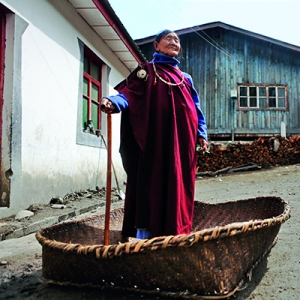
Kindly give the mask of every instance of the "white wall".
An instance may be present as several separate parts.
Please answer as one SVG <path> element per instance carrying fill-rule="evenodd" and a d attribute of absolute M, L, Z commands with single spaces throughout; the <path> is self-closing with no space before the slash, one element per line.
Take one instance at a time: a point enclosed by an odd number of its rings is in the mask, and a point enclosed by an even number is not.
<path fill-rule="evenodd" d="M 128 75 L 129 71 L 90 27 L 79 16 L 67 1 L 28 0 L 24 1 L 14 0 L 0 1 L 14 12 L 19 19 L 28 24 L 22 35 L 21 42 L 22 52 L 20 56 L 21 80 L 19 87 L 20 97 L 13 97 L 10 89 L 6 90 L 4 99 L 6 103 L 13 102 L 12 107 L 20 111 L 19 115 L 12 119 L 12 123 L 19 122 L 20 126 L 13 127 L 12 138 L 21 137 L 17 149 L 12 144 L 12 168 L 10 208 L 0 208 L 0 217 L 8 216 L 37 203 L 47 204 L 53 196 L 63 196 L 69 192 L 78 190 L 106 186 L 106 149 L 76 144 L 79 90 L 78 85 L 83 76 L 80 72 L 80 55 L 78 38 L 94 51 L 111 69 L 108 86 L 104 86 L 104 91 L 108 94 L 116 93 L 112 87 Z M 121 183 L 125 180 L 125 176 L 118 151 L 119 145 L 119 137 L 120 115 L 113 115 L 113 161 L 117 171 L 118 179 Z M 14 71 L 17 66 L 8 60 L 7 70 Z M 101 138 L 93 137 L 99 140 L 101 145 Z M 105 127 L 105 114 L 103 123 Z M 116 183 L 113 177 L 112 182 Z"/>

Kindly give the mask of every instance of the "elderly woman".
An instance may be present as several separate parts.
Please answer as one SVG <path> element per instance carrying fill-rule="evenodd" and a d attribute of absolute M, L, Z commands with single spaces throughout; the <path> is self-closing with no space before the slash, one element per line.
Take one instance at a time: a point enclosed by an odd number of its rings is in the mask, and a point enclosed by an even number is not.
<path fill-rule="evenodd" d="M 207 147 L 207 129 L 204 116 L 200 108 L 200 101 L 197 93 L 194 88 L 191 76 L 181 71 L 178 66 L 180 62 L 176 59 L 181 49 L 180 40 L 176 33 L 169 30 L 164 30 L 157 35 L 154 44 L 155 51 L 152 62 L 142 64 L 123 81 L 115 87 L 120 94 L 103 98 L 101 102 L 102 110 L 106 113 L 116 113 L 122 111 L 120 151 L 124 167 L 127 174 L 127 182 L 122 233 L 124 237 L 148 238 L 157 236 L 168 235 L 189 234 L 191 230 L 194 207 L 194 197 L 196 162 L 196 146 L 198 142 L 203 152 Z"/>

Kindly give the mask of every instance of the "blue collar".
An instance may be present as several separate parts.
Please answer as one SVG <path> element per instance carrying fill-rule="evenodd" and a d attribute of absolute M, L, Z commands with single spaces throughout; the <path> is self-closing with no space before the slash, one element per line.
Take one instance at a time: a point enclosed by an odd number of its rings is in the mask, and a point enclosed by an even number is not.
<path fill-rule="evenodd" d="M 155 52 L 153 55 L 154 62 L 157 63 L 164 63 L 169 64 L 175 67 L 180 63 L 176 58 L 166 55 Z"/>

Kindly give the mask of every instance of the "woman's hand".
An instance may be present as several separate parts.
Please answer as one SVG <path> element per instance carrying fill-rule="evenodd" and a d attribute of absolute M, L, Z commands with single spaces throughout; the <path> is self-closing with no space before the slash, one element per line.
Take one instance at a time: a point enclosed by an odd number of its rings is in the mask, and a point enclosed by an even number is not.
<path fill-rule="evenodd" d="M 100 107 L 101 111 L 102 111 L 107 114 L 111 114 L 115 108 L 115 107 L 110 100 L 106 98 L 102 98 L 100 103 Z"/>
<path fill-rule="evenodd" d="M 205 152 L 206 151 L 208 146 L 208 142 L 203 138 L 202 137 L 198 137 L 198 142 L 200 146 L 200 149 L 198 150 L 203 151 Z"/>

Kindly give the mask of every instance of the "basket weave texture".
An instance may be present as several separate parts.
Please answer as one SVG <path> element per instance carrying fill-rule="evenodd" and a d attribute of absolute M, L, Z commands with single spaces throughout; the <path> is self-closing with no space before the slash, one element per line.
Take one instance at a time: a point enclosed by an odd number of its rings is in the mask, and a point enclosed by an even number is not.
<path fill-rule="evenodd" d="M 226 202 L 218 204 L 211 204 L 195 201 L 193 232 L 187 235 L 165 236 L 144 240 L 133 239 L 129 242 L 121 243 L 121 227 L 124 213 L 123 208 L 118 209 L 111 212 L 110 231 L 110 245 L 106 246 L 102 245 L 104 234 L 104 215 L 96 216 L 77 221 L 64 222 L 41 230 L 35 236 L 42 246 L 43 276 L 47 279 L 60 284 L 90 285 L 102 288 L 113 288 L 147 291 L 159 291 L 176 295 L 183 294 L 196 295 L 203 299 L 210 299 L 225 298 L 233 294 L 245 279 L 246 274 L 252 270 L 263 255 L 267 253 L 274 244 L 281 226 L 290 216 L 290 208 L 287 202 L 278 197 L 259 197 L 249 199 Z"/>

